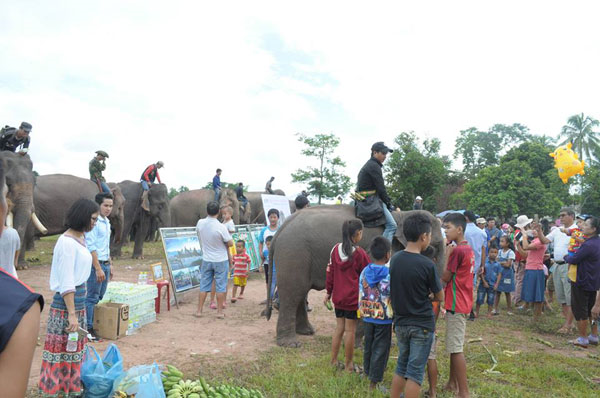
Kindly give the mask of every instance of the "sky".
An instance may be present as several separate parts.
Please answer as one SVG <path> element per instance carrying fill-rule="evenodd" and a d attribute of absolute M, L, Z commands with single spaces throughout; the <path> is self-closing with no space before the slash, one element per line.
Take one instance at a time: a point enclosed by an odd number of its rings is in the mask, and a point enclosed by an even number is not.
<path fill-rule="evenodd" d="M 440 138 L 443 154 L 451 155 L 459 132 L 472 126 L 484 130 L 497 123 L 523 123 L 535 134 L 557 135 L 569 116 L 582 112 L 600 119 L 600 37 L 596 21 L 600 4 L 593 1 L 505 1 L 501 2 L 459 1 L 395 2 L 314 1 L 292 2 L 104 1 L 100 2 L 3 0 L 0 5 L 0 123 L 14 126 L 25 120 L 32 124 L 30 155 L 39 174 L 66 173 L 88 178 L 88 162 L 99 148 L 109 153 L 105 175 L 108 181 L 137 180 L 146 166 L 162 159 L 161 178 L 170 187 L 200 188 L 213 178 L 216 167 L 223 168 L 222 181 L 245 183 L 251 191 L 262 190 L 270 175 L 276 177 L 273 185 L 293 197 L 305 187 L 291 183 L 291 173 L 312 163 L 301 155 L 297 134 L 333 133 L 342 140 L 336 153 L 348 164 L 345 171 L 353 181 L 370 154 L 370 145 L 379 140 L 391 145 L 401 131 L 415 131 L 420 138 Z"/>

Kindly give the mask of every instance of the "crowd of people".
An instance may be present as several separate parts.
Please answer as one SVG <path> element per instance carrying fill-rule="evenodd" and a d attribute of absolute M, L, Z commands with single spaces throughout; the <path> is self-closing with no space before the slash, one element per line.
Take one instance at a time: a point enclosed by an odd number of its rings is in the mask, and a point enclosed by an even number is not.
<path fill-rule="evenodd" d="M 390 149 L 380 141 L 371 147 L 371 157 L 359 174 L 357 191 L 363 198 L 376 197 L 383 203 L 381 221 L 385 232 L 368 243 L 368 252 L 359 246 L 365 226 L 358 218 L 343 222 L 340 242 L 333 247 L 326 271 L 325 305 L 335 308 L 336 326 L 332 339 L 331 364 L 336 368 L 358 373 L 369 380 L 371 388 L 381 390 L 395 397 L 418 397 L 426 373 L 429 380 L 429 398 L 437 395 L 436 326 L 439 317 L 445 319 L 445 347 L 450 359 L 449 378 L 444 388 L 461 397 L 469 397 L 464 346 L 467 321 L 480 318 L 480 306 L 487 304 L 487 319 L 499 314 L 502 292 L 506 300 L 506 315 L 512 315 L 515 311 L 532 312 L 535 321 L 551 308 L 555 297 L 566 322 L 556 333 L 571 333 L 575 327 L 578 336 L 569 342 L 580 347 L 598 344 L 598 327 L 595 321 L 600 314 L 600 218 L 588 215 L 576 215 L 572 208 L 562 208 L 555 224 L 521 215 L 512 223 L 504 223 L 497 229 L 495 217 L 480 218 L 471 211 L 449 213 L 440 221 L 446 245 L 443 271 L 439 273 L 434 262 L 443 254 L 430 250 L 435 224 L 426 212 L 416 212 L 405 217 L 401 231 L 407 242 L 405 249 L 392 255 L 391 244 L 398 227 L 392 213 L 394 209 L 385 189 L 381 169 Z M 100 191 L 94 200 L 78 199 L 66 214 L 67 231 L 59 237 L 54 248 L 49 285 L 53 292 L 43 349 L 39 388 L 42 396 L 80 396 L 83 392 L 81 366 L 86 343 L 100 340 L 93 328 L 94 307 L 102 298 L 113 273 L 110 251 L 110 224 L 108 217 L 112 209 L 113 198 L 101 175 L 108 154 L 100 150 L 90 164 L 90 178 L 97 183 Z M 233 242 L 233 209 L 214 200 L 207 204 L 207 217 L 198 221 L 196 228 L 203 252 L 198 304 L 195 316 L 206 317 L 204 309 L 208 297 L 217 319 L 225 318 L 229 280 L 233 282 L 231 304 L 244 299 L 250 261 L 243 241 Z M 10 385 L 14 397 L 24 392 L 35 345 L 44 299 L 17 279 L 16 271 L 10 268 L 0 270 L 0 287 L 10 293 L 11 300 L 0 299 L 0 385 Z M 280 215 L 277 209 L 268 209 L 267 224 L 259 234 L 259 251 L 271 297 L 277 302 L 275 263 L 268 267 L 270 246 L 279 228 Z M 8 266 L 17 259 L 19 247 L 5 226 L 0 235 L 0 259 Z M 397 340 L 398 356 L 390 390 L 382 384 L 390 353 L 393 331 Z M 363 366 L 353 363 L 355 331 L 359 317 L 364 321 Z M 164 165 L 159 161 L 143 170 L 141 182 L 146 192 Z M 299 211 L 309 206 L 307 195 L 299 195 L 294 202 Z M 4 224 L 7 207 L 4 194 L 0 196 L 0 225 Z M 413 209 L 422 209 L 422 198 L 417 197 Z M 344 361 L 337 360 L 343 342 Z M 0 162 L 0 181 L 4 180 Z M 219 190 L 215 189 L 215 199 L 219 199 Z M 271 189 L 272 177 L 265 188 Z"/>

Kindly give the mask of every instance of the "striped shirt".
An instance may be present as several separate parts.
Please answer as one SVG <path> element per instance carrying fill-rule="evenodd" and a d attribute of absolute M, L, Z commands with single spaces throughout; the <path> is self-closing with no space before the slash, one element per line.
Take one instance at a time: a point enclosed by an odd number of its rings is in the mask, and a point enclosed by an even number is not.
<path fill-rule="evenodd" d="M 234 267 L 234 271 L 233 276 L 236 277 L 248 277 L 248 270 L 251 264 L 251 260 L 249 256 L 245 253 L 243 254 L 237 254 L 233 256 Z"/>

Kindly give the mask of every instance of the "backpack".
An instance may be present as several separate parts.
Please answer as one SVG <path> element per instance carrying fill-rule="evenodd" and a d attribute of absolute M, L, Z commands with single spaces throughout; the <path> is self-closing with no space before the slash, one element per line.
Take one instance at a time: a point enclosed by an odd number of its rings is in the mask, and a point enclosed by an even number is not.
<path fill-rule="evenodd" d="M 0 139 L 7 137 L 5 136 L 15 135 L 17 131 L 17 128 L 6 125 L 1 129 L 0 130 Z"/>

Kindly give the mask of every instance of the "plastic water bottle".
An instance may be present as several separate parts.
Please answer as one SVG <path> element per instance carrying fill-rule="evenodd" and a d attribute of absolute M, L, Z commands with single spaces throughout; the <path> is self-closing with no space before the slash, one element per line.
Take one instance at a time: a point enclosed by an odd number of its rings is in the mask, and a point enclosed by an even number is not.
<path fill-rule="evenodd" d="M 140 272 L 138 276 L 138 285 L 140 285 L 144 284 L 143 280 L 144 276 L 144 273 L 142 272 Z"/>
<path fill-rule="evenodd" d="M 143 283 L 144 285 L 148 284 L 148 274 L 147 272 L 143 272 L 144 276 L 143 279 Z"/>
<path fill-rule="evenodd" d="M 76 352 L 77 350 L 77 344 L 79 336 L 80 335 L 76 332 L 72 332 L 68 334 L 68 337 L 66 349 L 67 352 Z"/>

